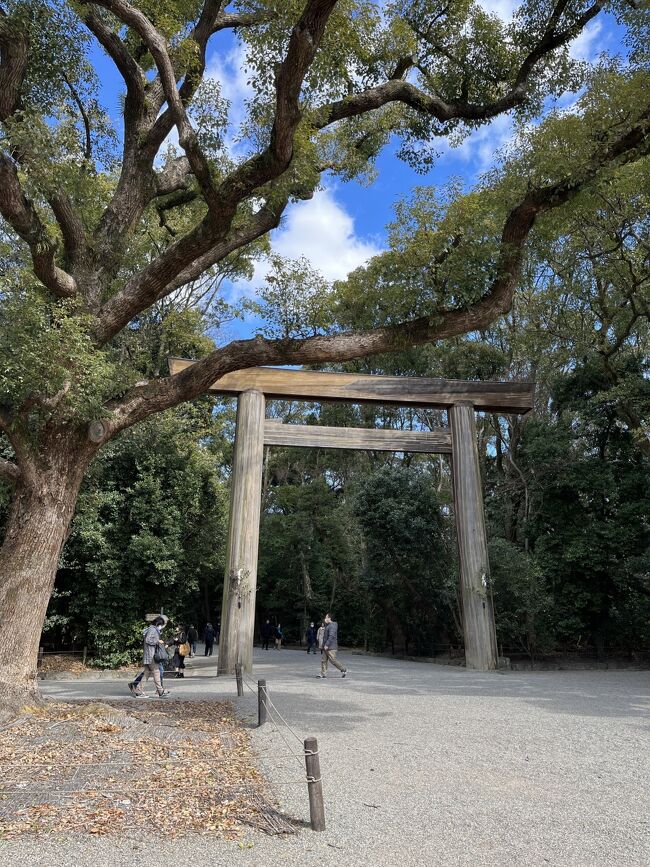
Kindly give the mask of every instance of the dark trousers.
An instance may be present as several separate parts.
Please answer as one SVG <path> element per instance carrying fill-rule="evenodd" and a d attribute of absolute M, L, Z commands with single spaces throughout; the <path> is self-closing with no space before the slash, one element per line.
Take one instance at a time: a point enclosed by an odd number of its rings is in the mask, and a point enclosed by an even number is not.
<path fill-rule="evenodd" d="M 205 645 L 205 656 L 211 656 L 213 653 L 213 644 L 211 641 L 210 643 L 206 642 Z"/>

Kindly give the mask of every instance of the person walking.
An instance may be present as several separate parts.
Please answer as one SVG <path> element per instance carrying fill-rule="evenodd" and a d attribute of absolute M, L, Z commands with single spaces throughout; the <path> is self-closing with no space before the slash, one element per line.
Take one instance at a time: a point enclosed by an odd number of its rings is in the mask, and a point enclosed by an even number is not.
<path fill-rule="evenodd" d="M 283 631 L 280 623 L 279 622 L 275 628 L 275 650 L 281 650 L 282 643 L 283 637 Z"/>
<path fill-rule="evenodd" d="M 134 680 L 128 683 L 128 687 L 131 694 L 135 697 L 146 697 L 145 693 L 141 689 L 140 685 L 146 673 L 146 668 L 143 667 L 143 669 L 134 679 Z M 164 681 L 164 663 L 160 661 L 159 666 L 161 681 L 161 686 Z M 159 615 L 163 621 L 163 630 L 169 619 L 164 615 Z M 147 626 L 142 632 L 143 641 L 150 626 Z"/>
<path fill-rule="evenodd" d="M 212 656 L 213 652 L 213 647 L 215 639 L 215 631 L 211 623 L 207 623 L 204 633 L 205 653 L 204 652 L 205 657 Z"/>
<path fill-rule="evenodd" d="M 325 628 L 324 622 L 321 622 L 317 631 L 317 646 L 322 655 L 323 652 L 323 643 Z"/>
<path fill-rule="evenodd" d="M 163 654 L 167 654 L 164 649 L 165 643 L 161 637 L 161 633 L 166 621 L 162 616 L 157 616 L 152 622 L 144 634 L 143 639 L 143 648 L 144 682 L 148 681 L 149 677 L 153 677 L 157 695 L 161 697 L 169 695 L 169 690 L 163 688 L 160 670 L 162 660 L 156 659 L 158 648 L 161 648 Z M 145 695 L 140 683 L 139 691 L 135 694 Z"/>
<path fill-rule="evenodd" d="M 198 638 L 198 633 L 196 629 L 192 623 L 187 631 L 187 639 L 190 646 L 190 658 L 196 655 L 196 651 Z"/>
<path fill-rule="evenodd" d="M 347 668 L 342 665 L 336 658 L 338 650 L 338 623 L 332 618 L 330 613 L 326 613 L 324 620 L 325 625 L 323 639 L 323 652 L 321 658 L 321 672 L 317 677 L 326 679 L 329 662 L 341 672 L 344 679 L 347 673 Z"/>
<path fill-rule="evenodd" d="M 174 648 L 172 663 L 176 678 L 184 678 L 185 662 L 185 657 L 189 650 L 185 633 L 180 626 L 176 628 L 174 636 L 166 645 Z"/>
<path fill-rule="evenodd" d="M 306 632 L 307 650 L 308 655 L 312 650 L 314 654 L 316 654 L 317 636 L 317 631 L 314 622 L 311 622 Z"/>
<path fill-rule="evenodd" d="M 274 634 L 274 628 L 268 617 L 262 627 L 261 633 L 262 639 L 262 648 L 268 651 L 269 649 L 269 643 Z"/>

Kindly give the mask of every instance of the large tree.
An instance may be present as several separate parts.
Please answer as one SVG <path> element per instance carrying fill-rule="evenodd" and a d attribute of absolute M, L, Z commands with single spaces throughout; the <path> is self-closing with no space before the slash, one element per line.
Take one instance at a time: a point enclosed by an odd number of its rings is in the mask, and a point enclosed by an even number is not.
<path fill-rule="evenodd" d="M 8 0 L 0 4 L 0 203 L 3 274 L 0 322 L 0 427 L 6 440 L 0 471 L 14 489 L 0 560 L 0 678 L 5 695 L 33 687 L 39 634 L 82 479 L 95 453 L 116 435 L 156 413 L 197 397 L 224 373 L 250 365 L 337 361 L 431 341 L 484 326 L 510 307 L 527 238 L 541 215 L 571 200 L 608 170 L 646 152 L 650 122 L 645 49 L 647 19 L 634 2 L 585 2 L 581 0 L 525 0 L 507 26 L 471 0 L 421 0 L 375 3 L 370 0 L 246 0 L 230 3 L 219 0 L 101 0 Z M 551 118 L 521 146 L 516 170 L 502 172 L 475 209 L 472 197 L 461 200 L 424 253 L 423 267 L 431 276 L 427 292 L 414 312 L 397 309 L 386 325 L 352 333 L 336 328 L 315 335 L 233 341 L 206 354 L 178 376 L 144 375 L 129 351 L 129 340 L 153 306 L 222 265 L 275 228 L 291 200 L 311 197 L 324 170 L 349 178 L 366 172 L 380 149 L 398 134 L 404 159 L 428 167 L 436 136 L 465 133 L 507 111 L 529 124 L 546 110 L 549 97 L 584 86 L 588 89 L 572 115 Z M 207 52 L 230 30 L 245 44 L 254 91 L 240 149 L 227 148 L 227 103 L 205 75 Z M 619 16 L 634 43 L 628 64 L 604 63 L 592 69 L 570 62 L 569 46 L 586 26 L 609 8 Z M 122 128 L 115 132 L 101 106 L 102 92 L 94 68 L 102 49 L 123 80 Z M 453 281 L 463 256 L 471 279 Z M 444 275 L 447 258 L 457 267 Z"/>

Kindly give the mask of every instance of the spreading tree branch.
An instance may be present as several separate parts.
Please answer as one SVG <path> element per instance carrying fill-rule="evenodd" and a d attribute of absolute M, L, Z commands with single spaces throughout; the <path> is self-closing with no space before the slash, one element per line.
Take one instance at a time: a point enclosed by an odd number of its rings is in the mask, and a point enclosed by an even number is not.
<path fill-rule="evenodd" d="M 103 18 L 99 9 L 94 4 L 86 3 L 81 6 L 84 23 L 113 61 L 124 81 L 126 88 L 123 115 L 124 127 L 121 171 L 115 192 L 96 229 L 94 243 L 97 254 L 99 277 L 105 273 L 113 273 L 119 264 L 122 245 L 125 236 L 139 218 L 153 193 L 150 168 L 141 159 L 142 138 L 148 131 L 155 118 L 150 116 L 146 98 L 146 80 L 143 70 L 131 54 L 126 45 Z"/>
<path fill-rule="evenodd" d="M 87 161 L 90 161 L 92 157 L 92 145 L 91 126 L 90 119 L 79 93 L 67 76 L 63 72 L 63 78 L 70 92 L 72 98 L 80 112 L 84 128 L 85 139 L 84 152 L 84 156 Z"/>
<path fill-rule="evenodd" d="M 100 312 L 96 335 L 100 344 L 110 339 L 135 315 L 155 299 L 176 276 L 211 249 L 227 241 L 239 204 L 250 196 L 253 191 L 281 176 L 291 163 L 295 133 L 301 118 L 299 100 L 303 79 L 312 63 L 337 0 L 308 0 L 300 19 L 292 31 L 285 59 L 278 72 L 276 83 L 276 110 L 268 147 L 233 171 L 210 195 L 211 212 L 195 228 L 169 248 L 106 303 Z M 161 36 L 152 34 L 140 18 L 141 13 L 128 6 L 125 0 L 106 0 L 106 5 L 138 26 L 153 41 L 161 66 L 167 68 L 165 90 L 171 89 L 171 72 L 167 67 L 166 50 Z M 178 112 L 185 112 L 174 82 L 175 97 L 171 92 L 168 98 Z M 199 180 L 205 197 L 207 185 L 212 187 L 211 179 L 203 175 Z M 193 146 L 186 152 L 195 174 Z"/>
<path fill-rule="evenodd" d="M 262 12 L 254 12 L 250 13 L 240 12 L 223 13 L 218 16 L 212 28 L 212 33 L 216 33 L 226 29 L 232 29 L 249 28 L 265 24 L 277 19 L 278 15 L 275 11 L 266 11 Z"/>
<path fill-rule="evenodd" d="M 66 266 L 73 274 L 81 258 L 86 255 L 88 250 L 85 230 L 83 224 L 68 195 L 61 189 L 59 192 L 49 198 L 48 201 L 61 231 L 64 243 L 64 249 L 66 261 Z"/>
<path fill-rule="evenodd" d="M 233 252 L 244 248 L 254 241 L 264 236 L 279 225 L 282 215 L 288 204 L 289 200 L 288 196 L 280 201 L 262 206 L 245 226 L 232 232 L 223 242 L 214 246 L 203 255 L 193 262 L 164 287 L 155 300 L 160 300 L 200 277 L 206 270 L 222 261 Z"/>
<path fill-rule="evenodd" d="M 205 393 L 217 379 L 234 370 L 265 364 L 303 364 L 350 360 L 359 357 L 398 350 L 406 346 L 419 345 L 484 328 L 510 309 L 521 270 L 526 241 L 539 216 L 566 203 L 592 182 L 604 166 L 614 163 L 619 165 L 639 158 L 650 151 L 650 107 L 628 132 L 601 150 L 579 177 L 570 176 L 559 182 L 530 190 L 510 212 L 503 226 L 495 277 L 488 291 L 474 304 L 465 309 L 441 309 L 433 314 L 395 325 L 376 328 L 369 331 L 317 336 L 304 339 L 269 340 L 259 337 L 250 340 L 236 341 L 214 351 L 179 374 L 138 385 L 123 397 L 107 406 L 112 415 L 106 426 L 106 439 L 153 414 Z"/>
<path fill-rule="evenodd" d="M 40 218 L 33 203 L 26 197 L 22 189 L 14 162 L 9 156 L 0 153 L 0 213 L 29 247 L 35 274 L 49 291 L 57 297 L 73 297 L 77 291 L 76 282 L 72 276 L 57 266 L 55 260 L 58 244 L 48 236 L 47 231 Z"/>
<path fill-rule="evenodd" d="M 464 94 L 457 100 L 447 101 L 437 94 L 429 94 L 401 77 L 408 67 L 407 59 L 399 63 L 390 80 L 379 85 L 322 106 L 315 113 L 315 127 L 322 129 L 338 121 L 376 110 L 392 102 L 400 102 L 422 114 L 431 116 L 442 122 L 457 120 L 477 121 L 490 119 L 522 104 L 526 100 L 528 83 L 539 62 L 558 48 L 568 44 L 583 30 L 586 25 L 602 11 L 604 2 L 596 2 L 564 30 L 557 32 L 557 26 L 569 0 L 563 0 L 558 3 L 549 17 L 546 29 L 538 43 L 523 60 L 508 92 L 498 99 L 480 103 L 470 102 Z"/>
<path fill-rule="evenodd" d="M 218 215 L 220 202 L 214 185 L 208 161 L 199 145 L 197 135 L 190 121 L 176 83 L 176 71 L 167 47 L 166 39 L 156 28 L 145 14 L 125 0 L 100 0 L 102 5 L 135 31 L 142 39 L 155 61 L 164 95 L 178 132 L 179 142 L 186 154 L 193 172 L 200 186 L 206 204 L 215 217 Z"/>

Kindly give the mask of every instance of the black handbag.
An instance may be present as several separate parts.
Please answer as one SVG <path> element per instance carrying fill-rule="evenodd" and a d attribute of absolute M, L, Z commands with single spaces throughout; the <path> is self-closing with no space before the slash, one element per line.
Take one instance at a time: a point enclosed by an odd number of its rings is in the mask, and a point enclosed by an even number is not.
<path fill-rule="evenodd" d="M 157 663 L 163 663 L 169 659 L 169 656 L 165 647 L 159 644 L 155 647 L 153 660 Z"/>

